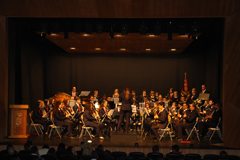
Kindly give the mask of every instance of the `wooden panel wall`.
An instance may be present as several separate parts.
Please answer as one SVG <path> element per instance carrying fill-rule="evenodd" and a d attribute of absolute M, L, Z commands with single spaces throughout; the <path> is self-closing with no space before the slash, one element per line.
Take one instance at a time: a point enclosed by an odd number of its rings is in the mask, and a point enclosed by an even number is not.
<path fill-rule="evenodd" d="M 223 68 L 223 119 L 224 117 L 223 124 L 223 134 L 224 142 L 227 146 L 240 148 L 240 137 L 239 139 L 240 131 L 240 103 L 239 99 L 240 95 L 239 96 L 240 88 L 240 62 L 239 64 L 240 58 L 240 29 L 239 31 L 240 23 L 239 19 L 240 15 L 240 12 L 226 18 L 225 26 L 224 45 Z"/>
<path fill-rule="evenodd" d="M 23 0 L 19 1 L 13 0 L 0 0 L 0 15 L 11 17 L 80 17 L 111 18 L 167 18 L 171 17 L 175 18 L 186 17 L 223 17 L 231 15 L 236 12 L 240 4 L 240 0 L 172 0 L 70 0 L 66 1 L 62 0 L 61 1 L 57 0 Z"/>
<path fill-rule="evenodd" d="M 1 119 L 0 128 L 0 140 L 4 139 L 2 138 L 7 135 L 7 124 L 8 106 L 8 57 L 7 38 L 7 22 L 5 17 L 1 16 L 0 17 L 0 58 L 0 115 Z"/>

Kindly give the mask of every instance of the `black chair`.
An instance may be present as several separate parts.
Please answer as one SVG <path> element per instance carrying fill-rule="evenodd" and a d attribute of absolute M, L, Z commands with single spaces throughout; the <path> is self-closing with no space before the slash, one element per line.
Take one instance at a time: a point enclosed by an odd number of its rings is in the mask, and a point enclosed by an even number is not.
<path fill-rule="evenodd" d="M 145 154 L 142 152 L 130 152 L 129 155 L 130 157 L 134 157 L 135 160 L 136 160 L 141 157 L 145 157 Z"/>
<path fill-rule="evenodd" d="M 128 156 L 124 159 L 127 160 L 135 160 L 135 158 L 131 156 Z"/>
<path fill-rule="evenodd" d="M 16 158 L 14 157 L 18 157 L 14 155 L 2 154 L 0 157 L 1 160 L 10 160 Z"/>
<path fill-rule="evenodd" d="M 167 155 L 166 153 L 166 158 L 171 158 L 169 159 L 175 160 L 179 159 L 184 158 L 184 155 L 183 154 L 173 153 L 168 153 Z"/>
<path fill-rule="evenodd" d="M 240 158 L 239 156 L 233 155 L 228 155 L 228 160 L 239 160 Z"/>
<path fill-rule="evenodd" d="M 179 158 L 176 160 L 193 160 L 190 158 Z"/>
<path fill-rule="evenodd" d="M 138 157 L 138 158 L 134 160 L 149 160 L 149 158 L 147 157 Z"/>
<path fill-rule="evenodd" d="M 82 158 L 81 156 L 82 160 L 91 160 L 93 158 L 90 156 L 82 156 Z"/>
<path fill-rule="evenodd" d="M 147 157 L 152 160 L 156 160 L 162 158 L 163 158 L 163 154 L 161 153 L 153 152 L 151 152 L 147 154 Z"/>
<path fill-rule="evenodd" d="M 40 158 L 38 156 L 34 155 L 21 155 L 23 156 L 19 156 L 20 160 L 37 160 Z"/>
<path fill-rule="evenodd" d="M 2 150 L 0 154 L 1 155 L 7 155 L 8 153 L 8 151 L 6 150 Z"/>
<path fill-rule="evenodd" d="M 115 151 L 117 152 L 112 152 L 112 156 L 115 157 L 116 160 L 120 157 L 122 157 L 126 158 L 127 154 L 125 152 Z"/>
<path fill-rule="evenodd" d="M 79 151 L 76 151 L 77 155 L 81 156 L 82 155 L 82 151 L 81 150 L 77 150 Z"/>
<path fill-rule="evenodd" d="M 204 159 L 213 160 L 218 160 L 220 158 L 219 155 L 211 154 L 206 154 L 205 156 L 204 154 Z"/>
<path fill-rule="evenodd" d="M 31 150 L 23 150 L 19 151 L 18 155 L 20 156 L 25 155 L 30 155 L 32 153 Z"/>
<path fill-rule="evenodd" d="M 55 155 L 44 155 L 40 156 L 45 159 L 43 160 L 58 160 L 57 156 Z"/>
<path fill-rule="evenodd" d="M 115 157 L 113 156 L 107 156 L 103 159 L 106 160 L 115 160 Z"/>
<path fill-rule="evenodd" d="M 63 155 L 61 155 L 58 160 L 76 160 L 77 159 L 75 155 L 65 154 Z"/>
<path fill-rule="evenodd" d="M 201 155 L 197 154 L 185 154 L 185 158 L 189 158 L 193 160 L 201 160 Z"/>

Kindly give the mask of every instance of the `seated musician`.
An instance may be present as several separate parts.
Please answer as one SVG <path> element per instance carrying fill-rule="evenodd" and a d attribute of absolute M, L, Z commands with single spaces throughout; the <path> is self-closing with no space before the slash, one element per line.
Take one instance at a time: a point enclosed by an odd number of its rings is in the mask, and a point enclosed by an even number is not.
<path fill-rule="evenodd" d="M 66 127 L 68 134 L 68 137 L 72 137 L 73 124 L 70 122 L 69 118 L 70 114 L 69 116 L 63 109 L 64 105 L 61 101 L 56 101 L 53 111 L 54 121 L 56 126 L 61 126 Z M 66 130 L 64 131 L 65 133 L 66 131 Z"/>
<path fill-rule="evenodd" d="M 139 102 L 144 102 L 144 97 L 147 97 L 148 99 L 148 95 L 146 94 L 146 90 L 143 90 L 142 93 L 143 94 L 139 96 Z"/>
<path fill-rule="evenodd" d="M 182 119 L 183 118 L 185 120 L 185 124 L 183 120 L 183 122 L 178 124 L 177 126 L 176 124 L 176 131 L 177 129 L 176 136 L 179 140 L 180 141 L 182 141 L 182 130 L 188 128 L 186 129 L 191 129 L 194 125 L 196 121 L 196 119 L 198 116 L 198 115 L 195 108 L 196 108 L 195 104 L 194 103 L 190 104 L 190 110 L 184 111 L 186 110 L 185 108 L 187 104 L 185 102 L 183 105 L 183 109 L 184 109 L 182 113 L 183 113 Z"/>
<path fill-rule="evenodd" d="M 198 97 L 196 93 L 196 88 L 192 88 L 191 94 L 189 100 L 189 102 L 190 104 L 194 102 Z"/>
<path fill-rule="evenodd" d="M 153 111 L 152 107 L 151 109 L 151 105 L 150 103 L 146 103 L 144 110 L 144 118 L 145 116 L 144 125 L 144 130 L 149 131 L 150 131 L 151 124 L 151 120 L 152 121 L 154 116 Z M 157 106 L 157 102 L 154 103 L 154 108 L 158 107 Z"/>
<path fill-rule="evenodd" d="M 99 115 L 101 119 L 101 128 L 105 125 L 103 124 L 107 124 L 107 134 L 110 138 L 110 132 L 111 128 L 110 130 L 111 125 L 111 121 L 109 115 L 109 111 L 110 109 L 108 107 L 108 102 L 104 100 L 101 105 L 99 111 Z"/>
<path fill-rule="evenodd" d="M 47 119 L 48 121 L 51 117 L 52 111 L 52 109 L 49 104 L 49 99 L 45 99 L 44 104 L 46 105 L 44 107 L 46 108 L 44 108 L 47 114 Z"/>
<path fill-rule="evenodd" d="M 134 129 L 134 126 L 137 132 L 137 129 L 138 125 L 141 121 L 140 120 L 140 113 L 138 104 L 136 104 L 136 111 L 138 111 L 133 113 L 132 111 L 130 122 L 130 125 L 131 129 Z M 135 127 L 134 125 L 135 123 Z"/>
<path fill-rule="evenodd" d="M 55 102 L 54 98 L 50 97 L 49 100 L 49 108 L 53 109 L 54 108 L 54 104 Z"/>
<path fill-rule="evenodd" d="M 164 103 L 162 102 L 161 101 L 158 105 L 158 109 L 154 115 L 154 119 L 159 121 L 159 122 L 156 126 L 152 125 L 151 128 L 152 131 L 154 135 L 154 138 L 157 139 L 159 138 L 159 133 L 158 135 L 157 131 L 159 128 L 163 129 L 167 126 L 168 120 L 168 114 L 166 110 L 164 108 Z"/>
<path fill-rule="evenodd" d="M 173 98 L 173 88 L 170 88 L 170 89 L 167 95 L 168 98 L 171 99 Z"/>
<path fill-rule="evenodd" d="M 94 96 L 94 99 L 99 99 L 98 92 L 96 89 L 94 92 L 93 98 Z"/>
<path fill-rule="evenodd" d="M 154 91 L 151 91 L 150 94 L 149 100 L 152 102 L 156 101 L 155 100 L 155 95 Z"/>
<path fill-rule="evenodd" d="M 104 137 L 102 135 L 102 131 L 101 133 L 100 127 L 96 121 L 96 120 L 93 116 L 93 111 L 92 113 L 93 107 L 94 107 L 92 103 L 88 103 L 85 105 L 83 117 L 84 124 L 85 122 L 86 127 L 93 127 L 96 131 L 97 135 L 100 139 L 104 139 Z M 92 136 L 94 137 L 93 134 Z"/>
<path fill-rule="evenodd" d="M 118 89 L 115 89 L 113 94 L 112 97 L 116 96 L 117 95 L 119 95 L 119 93 Z M 115 97 L 117 98 L 119 97 Z"/>
<path fill-rule="evenodd" d="M 158 102 L 161 103 L 159 102 L 163 102 L 163 96 L 160 94 L 158 98 Z"/>
<path fill-rule="evenodd" d="M 174 91 L 173 96 L 171 99 L 173 100 L 171 101 L 178 103 L 179 102 L 179 98 L 178 93 L 177 91 Z"/>
<path fill-rule="evenodd" d="M 177 106 L 176 107 L 177 103 L 175 102 L 173 102 L 171 108 L 169 110 L 169 114 L 173 119 L 176 115 L 177 117 L 177 111 L 178 113 Z"/>
<path fill-rule="evenodd" d="M 206 116 L 205 119 L 208 119 L 203 122 L 199 122 L 199 133 L 201 140 L 206 133 L 207 133 L 208 129 L 208 128 L 212 127 L 216 127 L 219 121 L 219 118 L 222 117 L 222 111 L 220 109 L 220 104 L 218 103 L 216 103 L 213 108 L 213 112 L 209 115 Z"/>
<path fill-rule="evenodd" d="M 136 97 L 136 93 L 133 89 L 132 91 L 133 103 L 134 105 L 139 103 L 138 100 L 137 95 Z"/>
<path fill-rule="evenodd" d="M 69 92 L 70 95 L 74 97 L 79 96 L 79 92 L 76 91 L 76 87 L 73 87 L 71 92 Z"/>
<path fill-rule="evenodd" d="M 103 94 L 103 96 L 100 100 L 99 98 L 98 104 L 100 104 L 104 101 L 102 100 L 107 100 L 107 98 L 106 94 Z"/>
<path fill-rule="evenodd" d="M 112 124 L 113 122 L 113 128 L 112 126 L 113 130 L 115 130 L 118 124 L 120 113 L 121 107 L 122 106 L 118 104 L 116 108 L 114 109 L 112 117 L 113 119 Z"/>
<path fill-rule="evenodd" d="M 39 100 L 35 106 L 34 110 L 33 111 L 32 119 L 34 123 L 37 123 L 42 125 L 44 129 L 44 133 L 47 134 L 47 132 L 48 126 L 47 121 L 46 119 L 47 115 L 44 108 L 44 102 L 40 100 Z"/>
<path fill-rule="evenodd" d="M 159 97 L 159 93 L 157 92 L 155 92 L 155 101 L 159 102 L 158 101 Z"/>
<path fill-rule="evenodd" d="M 114 93 L 113 96 L 113 98 L 119 98 L 119 93 Z"/>

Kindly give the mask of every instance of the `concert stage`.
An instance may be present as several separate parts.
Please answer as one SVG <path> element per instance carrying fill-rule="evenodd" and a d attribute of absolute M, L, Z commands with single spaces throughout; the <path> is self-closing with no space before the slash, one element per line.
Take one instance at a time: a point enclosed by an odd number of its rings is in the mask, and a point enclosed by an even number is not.
<path fill-rule="evenodd" d="M 144 141 L 140 136 L 135 133 L 131 133 L 127 134 L 119 132 L 121 133 L 113 133 L 111 138 L 105 138 L 103 141 L 97 138 L 93 140 L 93 144 L 88 144 L 94 146 L 94 144 L 99 145 L 99 144 L 103 145 L 105 150 L 116 151 L 123 151 L 127 153 L 133 152 L 135 151 L 147 153 L 151 152 L 152 146 L 159 145 L 160 149 L 160 152 L 164 154 L 164 156 L 169 152 L 172 145 L 178 144 L 181 149 L 180 149 L 183 154 L 192 153 L 197 153 L 203 156 L 206 154 L 219 154 L 220 151 L 224 150 L 228 152 L 228 154 L 240 156 L 240 150 L 232 148 L 225 147 L 223 142 L 216 136 L 211 141 L 205 140 L 201 141 L 193 140 L 189 143 L 182 143 L 173 137 L 173 141 L 170 141 L 169 136 L 161 140 L 163 141 L 154 141 L 147 137 Z M 23 149 L 23 145 L 28 141 L 31 141 L 33 145 L 37 145 L 40 149 L 44 144 L 48 144 L 51 147 L 57 148 L 58 143 L 63 143 L 67 146 L 75 146 L 76 150 L 80 150 L 80 146 L 81 142 L 86 141 L 90 139 L 89 137 L 84 137 L 80 139 L 78 137 L 74 138 L 70 138 L 64 137 L 60 139 L 59 137 L 52 137 L 48 138 L 45 136 L 30 135 L 28 139 L 7 139 L 6 138 L 4 142 L 0 142 L 0 148 L 1 150 L 5 149 L 7 144 L 10 143 L 14 145 L 15 149 L 19 151 L 19 150 Z M 135 146 L 135 143 L 138 143 L 138 147 Z"/>

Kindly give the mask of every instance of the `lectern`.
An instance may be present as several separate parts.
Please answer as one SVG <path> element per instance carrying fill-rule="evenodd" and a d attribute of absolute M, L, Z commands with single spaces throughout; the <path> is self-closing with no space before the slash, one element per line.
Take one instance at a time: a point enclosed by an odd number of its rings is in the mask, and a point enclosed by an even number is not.
<path fill-rule="evenodd" d="M 27 132 L 28 118 L 28 114 L 27 109 L 28 111 L 29 107 L 28 105 L 10 105 L 11 119 L 11 131 L 10 136 L 7 137 L 10 138 L 28 138 Z"/>

